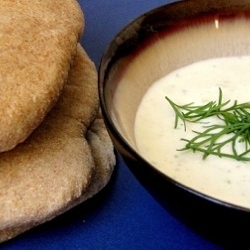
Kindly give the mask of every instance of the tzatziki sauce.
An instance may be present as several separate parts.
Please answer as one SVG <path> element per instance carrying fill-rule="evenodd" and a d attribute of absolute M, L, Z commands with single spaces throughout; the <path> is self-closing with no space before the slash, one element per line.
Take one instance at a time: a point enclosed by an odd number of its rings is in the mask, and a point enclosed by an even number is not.
<path fill-rule="evenodd" d="M 203 105 L 211 101 L 217 101 L 219 94 L 219 88 L 221 88 L 223 95 L 223 101 L 231 100 L 230 105 L 236 100 L 240 103 L 246 102 L 250 102 L 250 56 L 214 58 L 194 63 L 174 71 L 155 82 L 148 90 L 144 96 L 139 106 L 137 113 L 134 127 L 137 150 L 145 159 L 162 172 L 171 178 L 184 185 L 199 192 L 223 201 L 240 206 L 250 208 L 250 162 L 246 161 L 238 161 L 234 159 L 210 155 L 204 159 L 202 153 L 190 151 L 177 151 L 185 146 L 185 142 L 180 139 L 190 139 L 194 137 L 194 130 L 198 131 L 204 126 L 200 123 L 186 123 L 186 131 L 183 122 L 179 120 L 178 127 L 174 129 L 175 121 L 175 113 L 173 109 L 165 98 L 167 96 L 175 103 L 181 105 L 192 103 L 199 105 Z M 205 122 L 214 123 L 213 118 Z"/>

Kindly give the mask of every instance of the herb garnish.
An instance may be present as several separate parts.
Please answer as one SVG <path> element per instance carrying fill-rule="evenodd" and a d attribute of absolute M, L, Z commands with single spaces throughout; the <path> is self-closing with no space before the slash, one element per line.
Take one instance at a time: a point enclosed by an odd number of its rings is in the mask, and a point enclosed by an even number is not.
<path fill-rule="evenodd" d="M 217 101 L 211 101 L 204 105 L 198 106 L 191 103 L 184 105 L 178 105 L 167 97 L 165 97 L 175 112 L 175 128 L 177 128 L 179 120 L 182 120 L 186 131 L 186 122 L 198 122 L 209 117 L 214 116 L 218 117 L 222 122 L 222 124 L 203 125 L 203 132 L 193 131 L 196 134 L 193 139 L 189 140 L 181 138 L 186 142 L 185 148 L 179 149 L 179 151 L 189 150 L 201 152 L 203 153 L 203 159 L 210 155 L 215 155 L 221 157 L 226 157 L 241 161 L 250 161 L 250 155 L 248 156 L 250 152 L 250 103 L 239 103 L 235 100 L 231 106 L 229 106 L 230 100 L 224 102 L 221 88 L 219 88 L 219 96 Z M 239 151 L 236 146 L 239 143 L 244 143 L 244 150 Z M 228 153 L 224 151 L 225 146 L 230 146 L 232 151 Z"/>

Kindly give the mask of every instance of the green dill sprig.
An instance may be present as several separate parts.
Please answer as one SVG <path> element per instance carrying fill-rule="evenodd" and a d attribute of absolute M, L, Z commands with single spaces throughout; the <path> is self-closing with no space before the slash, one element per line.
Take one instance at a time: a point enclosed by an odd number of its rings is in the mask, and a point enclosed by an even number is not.
<path fill-rule="evenodd" d="M 191 140 L 184 139 L 180 139 L 186 142 L 186 146 L 178 151 L 190 150 L 203 153 L 203 159 L 210 155 L 215 155 L 221 157 L 226 157 L 241 161 L 250 161 L 250 143 L 250 103 L 242 103 L 240 104 L 236 101 L 229 107 L 230 100 L 223 102 L 223 94 L 221 88 L 219 88 L 219 96 L 217 101 L 211 101 L 204 105 L 198 106 L 191 103 L 184 105 L 178 105 L 167 97 L 165 97 L 175 112 L 175 123 L 174 127 L 177 128 L 180 119 L 182 122 L 186 131 L 186 122 L 198 122 L 211 116 L 215 116 L 221 120 L 223 124 L 214 124 L 207 126 L 202 126 L 203 130 L 202 132 L 194 131 L 195 135 Z M 242 152 L 237 149 L 237 144 L 244 143 L 244 151 Z M 227 147 L 230 146 L 230 153 L 224 151 L 225 147 Z"/>

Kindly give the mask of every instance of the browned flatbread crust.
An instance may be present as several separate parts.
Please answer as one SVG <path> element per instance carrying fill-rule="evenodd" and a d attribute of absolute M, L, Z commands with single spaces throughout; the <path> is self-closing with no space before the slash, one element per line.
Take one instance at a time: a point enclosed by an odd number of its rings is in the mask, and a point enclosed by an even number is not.
<path fill-rule="evenodd" d="M 97 193 L 107 184 L 110 179 L 112 173 L 116 162 L 114 154 L 113 145 L 105 126 L 101 113 L 100 112 L 94 123 L 88 131 L 86 138 L 90 146 L 95 165 L 95 170 L 92 176 L 92 180 L 90 184 L 87 189 L 85 196 L 80 199 L 86 199 L 91 197 Z"/>
<path fill-rule="evenodd" d="M 5 241 L 33 227 L 51 219 L 92 196 L 107 184 L 111 175 L 115 162 L 113 147 L 101 118 L 96 119 L 98 109 L 97 76 L 95 67 L 81 47 L 79 45 L 75 63 L 70 72 L 69 79 L 58 102 L 42 123 L 26 141 L 10 151 L 0 154 L 0 205 L 1 209 L 0 218 L 0 242 Z"/>
<path fill-rule="evenodd" d="M 0 27 L 0 32 L 1 36 L 0 43 L 0 80 L 0 152 L 6 151 L 12 149 L 19 143 L 25 140 L 40 123 L 58 98 L 67 77 L 69 69 L 76 51 L 76 47 L 83 30 L 84 23 L 83 14 L 79 5 L 76 0 L 24 0 L 20 1 L 6 0 L 2 0 L 0 6 L 0 14 L 1 18 Z"/>

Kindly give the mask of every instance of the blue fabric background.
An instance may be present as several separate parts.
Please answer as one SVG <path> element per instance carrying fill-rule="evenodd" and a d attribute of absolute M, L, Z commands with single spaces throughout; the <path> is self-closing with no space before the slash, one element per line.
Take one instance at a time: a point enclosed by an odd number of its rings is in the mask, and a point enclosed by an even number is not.
<path fill-rule="evenodd" d="M 0 247 L 2 249 L 86 249 L 91 250 L 106 249 L 110 250 L 141 249 L 221 249 L 216 244 L 193 231 L 179 221 L 161 207 L 136 180 L 119 157 L 118 158 L 117 169 L 109 186 L 100 194 L 88 203 L 80 205 L 61 216 L 30 231 L 12 240 Z M 79 2 L 84 11 L 86 20 L 86 27 L 84 36 L 81 42 L 96 65 L 98 67 L 101 56 L 113 36 L 123 27 L 139 15 L 155 7 L 172 2 L 161 0 L 81 0 Z"/>

